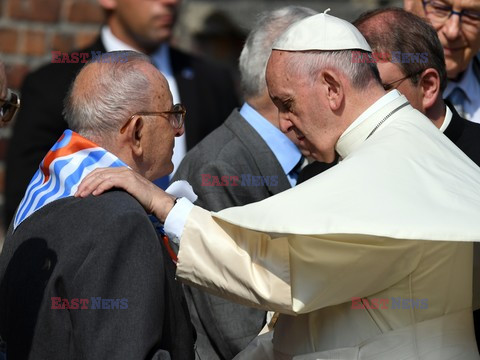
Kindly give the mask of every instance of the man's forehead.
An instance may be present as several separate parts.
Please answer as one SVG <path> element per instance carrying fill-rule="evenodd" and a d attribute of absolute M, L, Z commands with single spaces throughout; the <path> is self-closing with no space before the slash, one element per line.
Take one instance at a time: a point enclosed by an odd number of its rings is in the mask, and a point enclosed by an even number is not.
<path fill-rule="evenodd" d="M 290 52 L 279 50 L 272 50 L 270 57 L 267 64 L 267 71 L 270 67 L 270 69 L 277 67 L 282 64 L 283 64 L 285 60 L 288 56 Z"/>
<path fill-rule="evenodd" d="M 471 8 L 480 9 L 480 0 L 441 0 L 444 2 L 460 9 L 469 9 Z"/>

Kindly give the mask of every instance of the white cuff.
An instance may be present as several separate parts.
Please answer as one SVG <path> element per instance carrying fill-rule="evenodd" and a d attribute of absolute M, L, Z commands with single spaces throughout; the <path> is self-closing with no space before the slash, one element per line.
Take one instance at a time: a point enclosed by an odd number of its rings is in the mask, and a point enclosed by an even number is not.
<path fill-rule="evenodd" d="M 193 206 L 193 202 L 198 198 L 191 186 L 188 182 L 182 180 L 180 181 L 176 181 L 169 186 L 166 190 L 166 192 L 177 197 L 180 197 L 166 218 L 164 225 L 164 230 L 171 241 L 178 245 L 183 232 L 186 220 Z"/>

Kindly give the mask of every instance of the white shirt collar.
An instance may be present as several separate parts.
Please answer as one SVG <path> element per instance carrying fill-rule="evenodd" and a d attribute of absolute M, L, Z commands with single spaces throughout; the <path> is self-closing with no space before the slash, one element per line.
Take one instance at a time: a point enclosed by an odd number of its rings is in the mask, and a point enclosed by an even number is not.
<path fill-rule="evenodd" d="M 101 32 L 101 39 L 106 51 L 108 52 L 112 51 L 129 50 L 140 52 L 136 49 L 135 49 L 129 45 L 119 39 L 112 33 L 110 28 L 108 28 L 110 27 L 106 25 L 102 27 Z"/>
<path fill-rule="evenodd" d="M 397 90 L 392 90 L 380 98 L 368 108 L 354 121 L 350 125 L 342 134 L 336 144 L 336 151 L 342 159 L 344 158 L 361 143 L 367 138 L 369 134 L 377 124 L 373 124 L 373 126 L 360 126 L 364 123 L 376 113 L 380 110 L 387 107 L 396 100 L 400 98 L 407 99 Z"/>
<path fill-rule="evenodd" d="M 439 129 L 442 133 L 446 130 L 450 123 L 453 115 L 451 109 L 446 105 L 445 104 L 446 110 L 444 121 L 440 128 Z"/>

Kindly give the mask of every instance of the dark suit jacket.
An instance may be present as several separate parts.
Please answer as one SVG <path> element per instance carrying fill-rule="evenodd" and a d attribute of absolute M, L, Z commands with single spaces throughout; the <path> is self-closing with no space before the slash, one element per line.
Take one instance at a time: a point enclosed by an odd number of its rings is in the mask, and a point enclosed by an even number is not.
<path fill-rule="evenodd" d="M 62 116 L 64 98 L 73 79 L 84 64 L 80 63 L 72 64 L 55 63 L 44 66 L 26 77 L 22 89 L 22 105 L 13 128 L 13 134 L 9 144 L 6 161 L 5 224 L 9 224 L 28 184 L 44 156 L 68 126 Z M 223 122 L 230 112 L 238 103 L 232 78 L 229 72 L 225 69 L 175 49 L 170 49 L 172 67 L 182 102 L 187 107 L 187 114 L 185 126 L 187 149 L 191 148 Z M 79 52 L 106 51 L 99 38 L 92 46 Z"/>
<path fill-rule="evenodd" d="M 7 342 L 7 359 L 119 359 L 170 359 L 194 359 L 194 334 L 180 284 L 174 280 L 175 267 L 162 245 L 145 211 L 133 197 L 122 191 L 111 191 L 100 196 L 81 199 L 70 197 L 55 201 L 40 209 L 21 223 L 14 233 L 9 230 L 0 259 L 0 336 Z M 59 297 L 74 305 L 73 299 L 89 299 L 88 309 L 55 309 L 52 299 Z M 106 302 L 102 309 L 94 308 L 92 297 L 105 299 L 121 299 L 119 306 L 110 310 Z"/>
<path fill-rule="evenodd" d="M 278 161 L 270 149 L 259 135 L 235 109 L 225 123 L 209 135 L 188 153 L 177 170 L 173 180 L 185 179 L 190 183 L 199 197 L 195 204 L 210 210 L 217 211 L 228 207 L 243 205 L 261 200 L 290 188 L 291 186 Z M 193 322 L 197 332 L 197 350 L 201 359 L 231 359 L 249 343 L 259 332 L 264 324 L 265 312 L 232 303 L 194 288 L 184 286 Z M 276 176 L 278 181 L 258 186 L 242 186 L 242 175 L 261 176 L 267 177 Z M 202 174 L 211 176 L 207 183 L 214 183 L 213 176 L 218 176 L 220 182 L 222 176 L 228 176 L 228 186 L 202 186 Z M 233 186 L 232 176 L 238 176 L 237 186 Z M 247 183 L 248 179 L 244 176 L 243 183 Z"/>
<path fill-rule="evenodd" d="M 445 135 L 458 147 L 473 161 L 480 167 L 480 124 L 472 122 L 461 117 L 455 109 L 453 105 L 447 101 L 445 101 L 452 112 L 452 118 L 450 123 L 444 132 Z"/>

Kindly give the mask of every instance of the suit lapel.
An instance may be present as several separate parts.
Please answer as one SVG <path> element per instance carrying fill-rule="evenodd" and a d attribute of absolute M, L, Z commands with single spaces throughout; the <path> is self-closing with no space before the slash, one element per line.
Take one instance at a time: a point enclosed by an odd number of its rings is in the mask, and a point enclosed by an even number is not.
<path fill-rule="evenodd" d="M 224 123 L 238 138 L 245 146 L 248 149 L 251 156 L 251 160 L 255 165 L 257 167 L 258 173 L 265 177 L 274 175 L 278 175 L 278 183 L 277 185 L 270 183 L 265 185 L 270 193 L 274 195 L 290 188 L 291 186 L 280 164 L 272 151 L 256 131 L 247 122 L 239 113 L 236 108 Z"/>
<path fill-rule="evenodd" d="M 445 100 L 446 105 L 448 106 L 452 113 L 452 117 L 450 123 L 445 130 L 444 133 L 453 143 L 457 144 L 458 140 L 463 132 L 465 127 L 464 119 L 460 116 L 453 105 L 447 100 Z"/>

